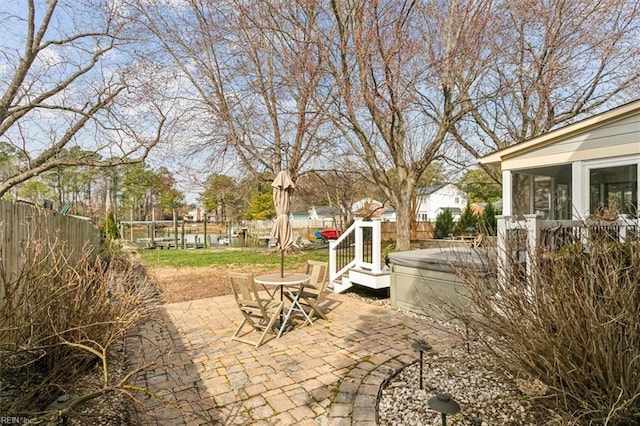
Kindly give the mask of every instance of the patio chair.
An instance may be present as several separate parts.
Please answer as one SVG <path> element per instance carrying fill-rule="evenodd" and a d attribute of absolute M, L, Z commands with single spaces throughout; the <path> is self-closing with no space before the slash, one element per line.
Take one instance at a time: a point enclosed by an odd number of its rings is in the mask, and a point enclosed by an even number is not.
<path fill-rule="evenodd" d="M 252 274 L 229 272 L 228 277 L 233 294 L 240 310 L 244 318 L 232 336 L 232 340 L 236 340 L 259 347 L 264 341 L 267 333 L 271 331 L 277 333 L 274 329 L 274 325 L 283 309 L 283 302 L 260 296 Z M 253 339 L 246 337 L 254 331 L 260 334 L 257 339 Z"/>
<path fill-rule="evenodd" d="M 305 284 L 303 291 L 299 294 L 299 304 L 304 308 L 308 308 L 308 314 L 312 316 L 313 312 L 323 319 L 327 319 L 326 315 L 320 307 L 319 304 L 322 300 L 324 296 L 326 286 L 328 282 L 329 272 L 328 263 L 318 261 L 308 260 L 305 273 L 311 276 L 311 278 L 308 284 Z"/>

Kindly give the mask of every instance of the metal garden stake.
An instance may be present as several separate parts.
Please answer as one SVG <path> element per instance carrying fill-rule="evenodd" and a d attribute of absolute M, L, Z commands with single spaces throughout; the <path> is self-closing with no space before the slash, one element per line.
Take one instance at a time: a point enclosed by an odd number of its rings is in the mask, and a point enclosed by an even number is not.
<path fill-rule="evenodd" d="M 423 354 L 425 351 L 429 351 L 433 348 L 424 340 L 417 340 L 412 343 L 412 349 L 419 351 L 420 355 L 420 372 L 419 376 L 420 384 L 420 389 L 423 390 Z"/>

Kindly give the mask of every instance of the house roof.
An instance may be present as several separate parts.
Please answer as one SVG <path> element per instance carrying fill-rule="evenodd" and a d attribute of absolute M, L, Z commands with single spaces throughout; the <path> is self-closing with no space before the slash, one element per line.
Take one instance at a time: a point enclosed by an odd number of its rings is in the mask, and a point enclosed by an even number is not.
<path fill-rule="evenodd" d="M 441 207 L 436 210 L 441 211 L 448 210 L 454 215 L 459 215 L 463 212 L 462 211 L 460 208 L 456 207 Z"/>
<path fill-rule="evenodd" d="M 481 164 L 499 164 L 505 160 L 516 157 L 523 154 L 555 143 L 563 139 L 580 134 L 588 132 L 592 130 L 623 119 L 636 114 L 640 113 L 640 99 L 585 119 L 522 142 L 493 152 L 478 159 L 477 162 Z"/>
<path fill-rule="evenodd" d="M 445 187 L 451 185 L 455 186 L 456 185 L 450 183 L 446 183 L 444 184 L 426 187 L 422 187 L 417 189 L 417 195 L 423 196 L 427 196 L 432 194 Z"/>
<path fill-rule="evenodd" d="M 354 204 L 352 205 L 361 204 L 373 204 L 382 205 L 383 203 L 374 199 L 370 197 L 366 197 L 368 198 L 363 198 L 351 204 Z"/>
<path fill-rule="evenodd" d="M 332 217 L 335 215 L 339 214 L 340 210 L 337 207 L 333 206 L 314 206 L 316 213 L 319 217 Z"/>
<path fill-rule="evenodd" d="M 290 217 L 305 217 L 305 218 L 309 216 L 309 213 L 307 212 L 301 212 L 297 211 L 299 212 L 290 212 Z"/>
<path fill-rule="evenodd" d="M 432 194 L 443 187 L 445 185 L 440 185 L 438 186 L 422 187 L 417 189 L 417 194 L 420 195 L 430 195 Z"/>

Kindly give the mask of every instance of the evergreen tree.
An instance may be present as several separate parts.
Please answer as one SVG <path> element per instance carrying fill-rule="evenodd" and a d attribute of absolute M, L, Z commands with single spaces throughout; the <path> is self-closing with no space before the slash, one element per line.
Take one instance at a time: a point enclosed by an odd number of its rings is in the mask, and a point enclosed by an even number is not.
<path fill-rule="evenodd" d="M 484 210 L 480 216 L 478 220 L 478 226 L 479 230 L 487 235 L 493 236 L 497 234 L 497 227 L 496 210 L 491 202 L 487 202 L 487 204 Z"/>
<path fill-rule="evenodd" d="M 475 234 L 476 230 L 478 219 L 474 213 L 470 203 L 468 201 L 465 209 L 462 213 L 459 221 L 456 226 L 456 232 L 458 235 L 465 234 Z"/>
<path fill-rule="evenodd" d="M 453 216 L 450 210 L 447 208 L 437 215 L 435 229 L 435 237 L 440 239 L 448 237 L 452 233 L 454 226 Z"/>
<path fill-rule="evenodd" d="M 245 214 L 245 218 L 248 220 L 261 220 L 274 218 L 276 214 L 272 194 L 268 192 L 264 192 L 260 193 L 254 194 L 249 203 L 248 208 Z"/>
<path fill-rule="evenodd" d="M 105 223 L 105 227 L 104 229 L 106 237 L 112 239 L 116 239 L 120 236 L 119 235 L 117 224 L 115 218 L 114 212 L 110 212 L 107 217 Z"/>

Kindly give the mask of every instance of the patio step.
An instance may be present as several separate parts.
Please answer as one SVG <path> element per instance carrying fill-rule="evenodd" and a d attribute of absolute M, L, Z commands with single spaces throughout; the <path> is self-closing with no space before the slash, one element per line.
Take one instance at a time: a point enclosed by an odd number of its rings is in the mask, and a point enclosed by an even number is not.
<path fill-rule="evenodd" d="M 390 288 L 390 271 L 388 270 L 379 271 L 375 272 L 364 268 L 353 268 L 349 271 L 348 278 L 351 283 L 374 289 Z"/>
<path fill-rule="evenodd" d="M 369 270 L 361 268 L 353 268 L 345 275 L 333 282 L 329 283 L 328 288 L 335 293 L 341 293 L 356 285 L 367 287 L 373 289 L 377 289 L 390 288 L 390 271 L 386 270 L 378 272 L 373 272 Z"/>
<path fill-rule="evenodd" d="M 349 280 L 348 276 L 343 276 L 343 277 L 335 281 L 329 283 L 328 288 L 335 293 L 342 293 L 347 290 L 353 286 Z"/>

